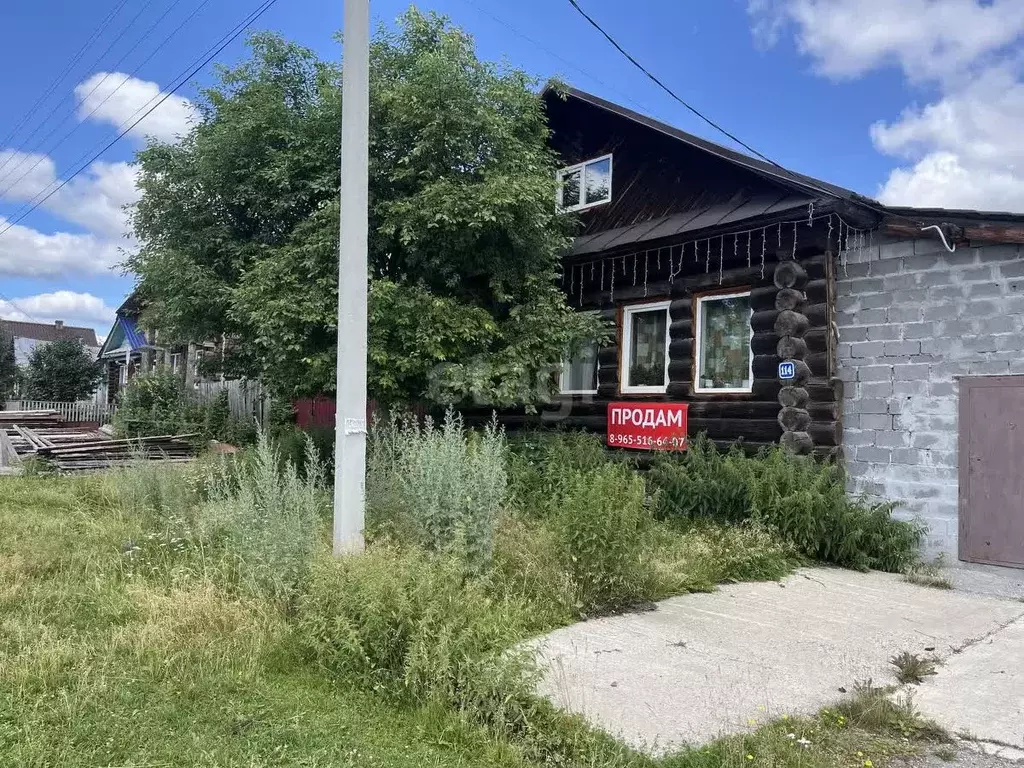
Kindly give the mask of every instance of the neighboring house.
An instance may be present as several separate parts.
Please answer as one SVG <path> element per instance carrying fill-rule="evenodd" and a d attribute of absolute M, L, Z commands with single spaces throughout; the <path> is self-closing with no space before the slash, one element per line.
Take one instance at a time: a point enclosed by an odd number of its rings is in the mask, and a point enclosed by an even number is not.
<path fill-rule="evenodd" d="M 846 460 L 851 491 L 896 501 L 928 522 L 927 548 L 974 561 L 1024 566 L 1024 439 L 1016 439 L 1024 419 L 1024 374 L 1024 343 L 1024 215 L 888 207 L 839 187 L 748 157 L 580 91 L 545 91 L 553 147 L 564 160 L 557 203 L 579 214 L 583 226 L 565 259 L 562 283 L 572 306 L 599 313 L 617 328 L 612 343 L 579 351 L 562 369 L 562 400 L 540 418 L 565 417 L 565 424 L 604 430 L 609 403 L 629 401 L 645 421 L 654 414 L 653 403 L 688 403 L 690 435 L 702 432 L 723 443 L 741 440 L 750 447 L 774 443 Z"/>
<path fill-rule="evenodd" d="M 0 326 L 5 332 L 0 338 L 5 338 L 9 335 L 14 337 L 15 363 L 20 368 L 27 367 L 33 352 L 37 347 L 62 339 L 78 339 L 90 353 L 96 354 L 100 347 L 94 328 L 68 326 L 62 321 L 56 321 L 52 324 L 4 320 L 0 320 Z M 20 383 L 15 389 L 14 396 L 19 397 L 23 395 Z"/>
<path fill-rule="evenodd" d="M 78 338 L 88 350 L 94 354 L 98 351 L 100 346 L 94 329 L 81 327 L 69 326 L 58 320 L 52 324 L 4 320 L 0 320 L 0 324 L 6 332 L 14 337 L 15 355 L 16 364 L 20 367 L 27 366 L 32 353 L 37 346 L 61 339 Z"/>
<path fill-rule="evenodd" d="M 104 374 L 98 397 L 104 402 L 114 404 L 118 394 L 134 376 L 151 370 L 158 365 L 167 366 L 173 371 L 183 373 L 190 384 L 199 380 L 199 364 L 205 356 L 217 353 L 218 347 L 213 343 L 181 345 L 159 345 L 159 332 L 144 329 L 141 324 L 142 305 L 136 295 L 132 293 L 117 310 L 115 321 L 98 353 L 98 357 L 104 364 Z"/>

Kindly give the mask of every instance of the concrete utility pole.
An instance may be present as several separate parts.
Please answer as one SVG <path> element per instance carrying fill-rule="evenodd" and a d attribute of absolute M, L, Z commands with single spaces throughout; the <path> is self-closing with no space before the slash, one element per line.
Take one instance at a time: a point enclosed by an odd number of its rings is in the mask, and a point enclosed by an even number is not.
<path fill-rule="evenodd" d="M 369 0 L 344 0 L 343 61 L 343 91 L 341 141 L 340 225 L 335 469 L 334 505 L 334 553 L 339 555 L 363 551 L 365 483 L 367 356 L 368 196 L 369 73 Z"/>

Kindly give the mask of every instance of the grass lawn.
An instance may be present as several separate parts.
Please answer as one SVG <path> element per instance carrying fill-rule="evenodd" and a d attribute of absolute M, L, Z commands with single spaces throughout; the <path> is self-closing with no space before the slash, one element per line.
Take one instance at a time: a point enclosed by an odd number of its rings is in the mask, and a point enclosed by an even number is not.
<path fill-rule="evenodd" d="M 125 575 L 121 545 L 138 534 L 138 523 L 117 512 L 102 480 L 38 478 L 0 478 L 0 719 L 0 764 L 16 766 L 495 766 L 518 765 L 513 750 L 443 715 L 390 709 L 367 694 L 345 690 L 288 656 L 288 624 L 264 603 L 229 599 L 209 584 L 183 582 L 174 586 Z"/>
<path fill-rule="evenodd" d="M 861 694 L 854 702 L 807 719 L 786 719 L 767 724 L 751 735 L 732 738 L 656 761 L 636 754 L 572 720 L 554 715 L 543 720 L 528 749 L 513 736 L 498 736 L 447 709 L 391 706 L 384 695 L 338 682 L 296 655 L 295 624 L 280 605 L 263 599 L 234 597 L 191 571 L 165 571 L 150 575 L 128 566 L 130 544 L 145 535 L 143 521 L 123 509 L 111 478 L 0 477 L 0 756 L 0 764 L 16 766 L 381 766 L 503 766 L 554 765 L 692 768 L 751 765 L 815 768 L 883 766 L 891 755 L 911 753 L 941 736 L 876 691 Z"/>

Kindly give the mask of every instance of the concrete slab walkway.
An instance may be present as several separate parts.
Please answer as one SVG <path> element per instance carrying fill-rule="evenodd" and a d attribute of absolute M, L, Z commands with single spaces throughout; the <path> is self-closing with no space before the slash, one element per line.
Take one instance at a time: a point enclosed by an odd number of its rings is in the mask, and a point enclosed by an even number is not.
<path fill-rule="evenodd" d="M 1024 602 L 914 586 L 891 574 L 850 572 L 838 569 L 804 569 L 780 582 L 727 585 L 714 594 L 689 595 L 664 601 L 654 611 L 595 620 L 559 630 L 537 641 L 545 673 L 540 689 L 557 704 L 579 714 L 637 747 L 658 754 L 686 744 L 702 744 L 728 733 L 740 732 L 785 714 L 811 713 L 841 698 L 858 680 L 890 685 L 895 680 L 889 659 L 901 651 L 950 658 L 963 648 L 978 648 L 994 633 L 1024 617 Z M 1004 676 L 998 681 L 1012 687 L 1020 678 Z M 946 691 L 936 685 L 933 694 L 937 703 Z"/>
<path fill-rule="evenodd" d="M 1024 621 L 1016 621 L 948 658 L 935 676 L 928 678 L 918 689 L 914 699 L 924 713 L 954 733 L 963 731 L 972 738 L 988 743 L 996 754 L 1005 753 L 1017 759 L 1024 758 Z"/>

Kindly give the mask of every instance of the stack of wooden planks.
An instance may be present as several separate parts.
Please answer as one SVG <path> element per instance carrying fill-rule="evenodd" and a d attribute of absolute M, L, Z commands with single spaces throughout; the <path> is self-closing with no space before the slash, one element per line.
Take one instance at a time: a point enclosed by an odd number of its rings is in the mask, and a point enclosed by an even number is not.
<path fill-rule="evenodd" d="M 35 456 L 46 461 L 62 472 L 91 471 L 130 464 L 141 459 L 171 462 L 185 462 L 195 457 L 195 451 L 189 440 L 198 435 L 192 434 L 156 436 L 126 440 L 116 440 L 99 431 L 65 425 L 61 416 L 55 412 L 0 412 L 0 432 L 9 455 L 12 448 L 18 460 Z M 7 456 L 8 464 L 14 464 L 11 456 Z"/>
<path fill-rule="evenodd" d="M 194 438 L 196 434 L 183 434 L 138 438 L 127 440 L 112 440 L 107 438 L 91 441 L 73 441 L 36 448 L 35 454 L 51 462 L 60 471 L 72 471 L 93 470 L 126 465 L 143 459 L 177 463 L 189 461 L 195 457 L 195 450 L 188 440 Z"/>
<path fill-rule="evenodd" d="M 55 410 L 29 411 L 8 411 L 0 410 L 0 428 L 18 425 L 24 427 L 49 427 L 58 426 L 64 423 L 64 418 Z"/>

